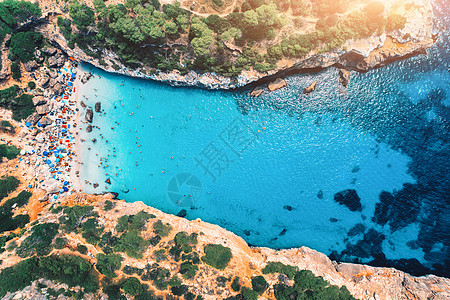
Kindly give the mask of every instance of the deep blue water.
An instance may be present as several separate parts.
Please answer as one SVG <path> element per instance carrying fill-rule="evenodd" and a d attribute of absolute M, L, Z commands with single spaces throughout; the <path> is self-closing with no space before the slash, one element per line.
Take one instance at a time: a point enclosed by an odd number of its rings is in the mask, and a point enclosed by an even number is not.
<path fill-rule="evenodd" d="M 252 245 L 280 248 L 308 246 L 342 261 L 359 261 L 375 265 L 394 266 L 415 274 L 433 273 L 448 276 L 449 231 L 450 159 L 449 127 L 450 115 L 449 32 L 443 32 L 438 42 L 428 53 L 362 74 L 353 72 L 348 89 L 342 88 L 338 82 L 337 70 L 332 68 L 315 74 L 300 74 L 287 77 L 288 87 L 256 98 L 248 97 L 248 91 L 232 92 L 212 91 L 190 88 L 174 88 L 163 84 L 109 74 L 88 66 L 82 67 L 98 74 L 83 87 L 82 92 L 89 106 L 100 100 L 105 113 L 94 115 L 94 125 L 100 127 L 89 134 L 82 134 L 85 139 L 83 178 L 101 185 L 97 188 L 85 183 L 86 192 L 117 191 L 125 201 L 141 201 L 175 215 L 182 209 L 186 210 L 188 220 L 197 218 L 223 226 L 241 236 Z M 360 207 L 341 205 L 335 199 L 335 195 L 346 190 L 354 190 L 360 199 Z M 438 18 L 448 26 L 448 10 L 444 11 L 444 3 L 436 3 Z M 314 80 L 318 80 L 318 89 L 307 97 L 300 92 Z M 112 185 L 104 183 L 106 177 L 111 179 Z"/>

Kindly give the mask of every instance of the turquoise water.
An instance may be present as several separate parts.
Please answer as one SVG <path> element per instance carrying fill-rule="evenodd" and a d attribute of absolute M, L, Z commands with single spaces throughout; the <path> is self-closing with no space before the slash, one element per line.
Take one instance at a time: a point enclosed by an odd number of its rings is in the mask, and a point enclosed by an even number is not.
<path fill-rule="evenodd" d="M 278 248 L 308 246 L 340 260 L 369 262 L 375 265 L 393 265 L 416 274 L 431 272 L 445 275 L 446 254 L 448 250 L 448 208 L 449 108 L 448 37 L 444 36 L 428 56 L 420 56 L 363 74 L 353 73 L 349 87 L 345 89 L 338 84 L 336 68 L 309 75 L 301 74 L 287 77 L 288 87 L 256 98 L 248 97 L 248 91 L 232 92 L 210 91 L 191 88 L 175 88 L 158 83 L 109 74 L 87 65 L 82 66 L 85 71 L 92 71 L 97 75 L 81 88 L 82 100 L 91 106 L 100 100 L 104 113 L 94 113 L 94 132 L 81 134 L 85 140 L 82 178 L 101 185 L 95 189 L 91 184 L 84 184 L 85 192 L 115 191 L 128 202 L 140 201 L 175 215 L 185 208 L 188 220 L 197 218 L 223 226 L 241 236 L 250 244 Z M 334 201 L 334 194 L 352 188 L 360 198 L 361 211 L 354 211 Z M 318 81 L 317 91 L 307 96 L 301 94 L 301 90 L 314 80 Z M 381 192 L 394 196 L 383 203 Z M 112 185 L 104 183 L 109 177 Z"/>

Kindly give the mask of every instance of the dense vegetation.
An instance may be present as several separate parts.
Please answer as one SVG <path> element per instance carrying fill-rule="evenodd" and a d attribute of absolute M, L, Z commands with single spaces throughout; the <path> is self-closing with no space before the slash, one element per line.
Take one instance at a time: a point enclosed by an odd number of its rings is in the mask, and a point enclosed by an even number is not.
<path fill-rule="evenodd" d="M 124 4 L 113 4 L 106 6 L 103 1 L 96 0 L 92 8 L 73 0 L 69 6 L 70 19 L 58 18 L 58 26 L 72 48 L 76 44 L 104 64 L 101 58 L 100 51 L 105 47 L 117 53 L 124 64 L 130 66 L 146 65 L 154 70 L 170 71 L 177 68 L 182 74 L 191 69 L 202 71 L 211 71 L 226 75 L 238 75 L 242 70 L 253 68 L 262 72 L 275 68 L 275 63 L 283 57 L 299 58 L 304 56 L 313 49 L 324 51 L 342 46 L 349 38 L 360 38 L 404 27 L 406 19 L 398 15 L 383 16 L 384 6 L 381 2 L 373 2 L 348 14 L 339 15 L 348 10 L 349 0 L 328 1 L 324 0 L 301 1 L 279 0 L 246 0 L 239 9 L 223 17 L 211 14 L 206 18 L 199 17 L 180 7 L 178 2 L 162 5 L 157 1 L 126 0 Z M 314 32 L 303 34 L 287 34 L 283 29 L 290 24 L 300 28 L 304 14 L 319 18 Z M 260 42 L 272 41 L 272 45 L 265 51 L 258 48 Z M 290 8 L 294 18 L 288 19 L 282 11 L 286 11 Z M 230 44 L 238 47 L 238 51 L 229 48 Z M 213 5 L 221 6 L 221 1 Z M 180 42 L 180 38 L 188 43 Z M 89 29 L 96 26 L 96 30 Z"/>
<path fill-rule="evenodd" d="M 275 297 L 280 300 L 296 298 L 297 299 L 343 299 L 355 299 L 344 286 L 340 288 L 330 284 L 321 277 L 316 277 L 310 270 L 301 270 L 296 273 L 294 277 L 294 282 L 293 287 L 282 283 L 274 285 Z"/>
<path fill-rule="evenodd" d="M 14 266 L 4 269 L 0 274 L 0 282 L 3 282 L 0 286 L 0 297 L 2 297 L 8 292 L 18 291 L 31 284 L 31 282 L 39 278 L 45 278 L 68 284 L 69 287 L 78 286 L 82 287 L 85 292 L 95 292 L 98 288 L 98 280 L 90 263 L 86 260 L 80 257 L 73 255 L 64 255 L 62 256 L 51 256 L 39 258 L 30 258 L 20 262 Z"/>
<path fill-rule="evenodd" d="M 4 157 L 8 159 L 13 159 L 17 157 L 17 156 L 20 152 L 20 150 L 14 146 L 10 146 L 5 144 L 0 144 L 0 162 L 3 157 Z"/>
<path fill-rule="evenodd" d="M 22 90 L 16 85 L 14 85 L 4 90 L 0 90 L 0 107 L 4 108 L 9 109 L 13 112 L 13 119 L 19 121 L 26 118 L 34 112 L 35 112 L 35 108 L 32 101 L 33 96 L 28 94 L 24 94 Z"/>
<path fill-rule="evenodd" d="M 202 261 L 207 264 L 215 268 L 222 270 L 226 268 L 232 257 L 232 253 L 230 248 L 217 244 L 209 244 L 204 247 L 204 250 L 205 254 L 202 258 Z"/>

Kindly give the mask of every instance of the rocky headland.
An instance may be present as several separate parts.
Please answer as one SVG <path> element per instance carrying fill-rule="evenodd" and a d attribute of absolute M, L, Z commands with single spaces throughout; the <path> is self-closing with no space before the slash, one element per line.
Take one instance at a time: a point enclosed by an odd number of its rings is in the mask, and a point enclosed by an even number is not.
<path fill-rule="evenodd" d="M 284 58 L 277 63 L 275 69 L 265 72 L 259 72 L 254 69 L 244 70 L 238 76 L 226 76 L 209 72 L 199 72 L 193 69 L 185 73 L 175 70 L 168 72 L 160 71 L 156 72 L 144 66 L 138 67 L 130 67 L 123 64 L 117 54 L 105 48 L 101 50 L 100 57 L 93 57 L 77 46 L 69 47 L 68 42 L 56 25 L 56 16 L 67 15 L 58 6 L 47 12 L 43 18 L 36 22 L 40 24 L 38 28 L 51 43 L 69 55 L 81 62 L 86 62 L 106 71 L 129 76 L 154 80 L 163 82 L 176 86 L 193 86 L 210 89 L 233 89 L 256 83 L 262 79 L 272 79 L 289 74 L 333 67 L 361 72 L 365 72 L 371 69 L 381 67 L 394 61 L 420 54 L 426 54 L 426 50 L 432 46 L 438 37 L 431 4 L 428 0 L 414 1 L 414 8 L 403 11 L 403 15 L 406 19 L 406 23 L 403 29 L 359 39 L 349 39 L 341 47 L 324 51 L 319 46 L 310 51 L 301 59 Z"/>

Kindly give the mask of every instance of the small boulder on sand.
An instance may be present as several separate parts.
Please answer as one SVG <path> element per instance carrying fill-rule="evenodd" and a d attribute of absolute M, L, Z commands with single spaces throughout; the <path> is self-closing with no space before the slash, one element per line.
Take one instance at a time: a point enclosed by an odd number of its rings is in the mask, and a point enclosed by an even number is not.
<path fill-rule="evenodd" d="M 270 91 L 274 91 L 287 86 L 287 85 L 286 81 L 282 78 L 277 78 L 276 80 L 270 83 L 269 82 L 268 89 Z"/>
<path fill-rule="evenodd" d="M 33 105 L 36 106 L 42 105 L 47 103 L 47 101 L 45 97 L 41 96 L 35 96 L 34 98 L 33 96 L 32 102 L 33 100 Z"/>
<path fill-rule="evenodd" d="M 95 105 L 94 110 L 95 108 L 95 112 L 97 112 L 97 113 L 101 111 L 101 102 L 96 102 Z"/>
<path fill-rule="evenodd" d="M 90 108 L 89 107 L 86 111 L 85 117 L 86 121 L 87 121 L 91 123 L 93 122 L 93 110 Z"/>
<path fill-rule="evenodd" d="M 316 89 L 317 81 L 314 81 L 312 84 L 304 89 L 303 93 L 307 94 L 310 93 Z"/>

